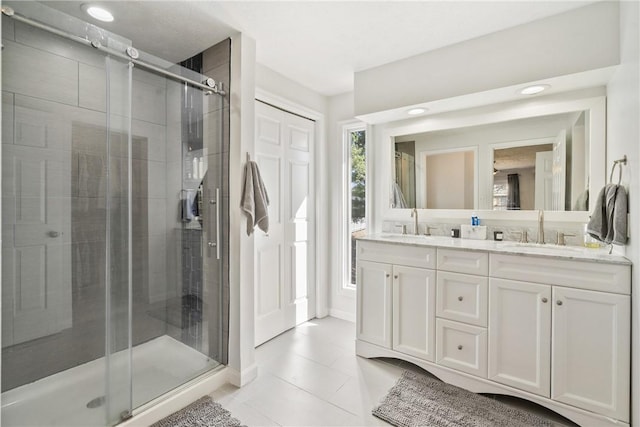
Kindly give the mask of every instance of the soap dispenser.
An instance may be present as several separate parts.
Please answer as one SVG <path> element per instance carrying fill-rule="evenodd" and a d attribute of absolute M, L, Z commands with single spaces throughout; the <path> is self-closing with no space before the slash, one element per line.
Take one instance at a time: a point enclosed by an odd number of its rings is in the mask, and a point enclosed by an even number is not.
<path fill-rule="evenodd" d="M 471 218 L 471 225 L 474 226 L 479 226 L 480 224 L 479 218 L 475 212 L 473 212 Z"/>

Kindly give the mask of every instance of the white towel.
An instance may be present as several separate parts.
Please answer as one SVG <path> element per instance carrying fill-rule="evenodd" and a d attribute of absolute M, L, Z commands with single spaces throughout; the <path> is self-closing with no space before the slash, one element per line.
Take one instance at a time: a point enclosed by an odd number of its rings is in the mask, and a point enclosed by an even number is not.
<path fill-rule="evenodd" d="M 407 208 L 407 204 L 404 197 L 401 189 L 397 182 L 393 184 L 393 196 L 392 207 L 397 208 Z"/>
<path fill-rule="evenodd" d="M 587 232 L 594 238 L 607 244 L 612 244 L 622 245 L 626 244 L 627 238 L 627 212 L 628 208 L 626 191 L 623 186 L 614 184 L 607 184 L 600 192 L 596 200 L 596 205 L 587 227 Z"/>
<path fill-rule="evenodd" d="M 269 229 L 268 210 L 269 200 L 267 192 L 261 177 L 257 163 L 253 161 L 247 161 L 244 172 L 245 174 L 244 184 L 241 199 L 241 206 L 247 217 L 247 235 L 251 235 L 256 225 L 267 234 Z"/>

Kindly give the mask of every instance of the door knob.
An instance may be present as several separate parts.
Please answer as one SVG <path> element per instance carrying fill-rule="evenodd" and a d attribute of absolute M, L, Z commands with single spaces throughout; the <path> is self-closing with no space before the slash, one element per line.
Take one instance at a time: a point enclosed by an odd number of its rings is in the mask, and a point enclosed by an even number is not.
<path fill-rule="evenodd" d="M 54 238 L 58 237 L 63 234 L 61 232 L 53 231 L 49 231 L 48 234 L 48 236 Z"/>

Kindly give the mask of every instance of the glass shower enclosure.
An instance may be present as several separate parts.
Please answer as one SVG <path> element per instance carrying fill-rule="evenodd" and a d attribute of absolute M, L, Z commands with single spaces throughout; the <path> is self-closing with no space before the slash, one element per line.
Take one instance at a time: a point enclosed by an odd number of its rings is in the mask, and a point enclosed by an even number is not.
<path fill-rule="evenodd" d="M 221 229 L 228 211 L 220 192 L 223 187 L 223 122 L 224 92 L 203 75 L 133 49 L 131 41 L 34 2 L 3 2 L 2 47 L 2 426 L 101 426 L 118 424 L 141 407 L 226 362 L 223 278 L 228 230 Z"/>

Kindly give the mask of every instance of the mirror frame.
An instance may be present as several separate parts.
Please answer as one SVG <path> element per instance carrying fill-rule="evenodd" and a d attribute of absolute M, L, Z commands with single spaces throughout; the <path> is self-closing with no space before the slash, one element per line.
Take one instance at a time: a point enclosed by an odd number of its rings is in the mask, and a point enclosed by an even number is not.
<path fill-rule="evenodd" d="M 380 156 L 380 173 L 375 186 L 384 190 L 384 195 L 376 201 L 377 211 L 382 213 L 382 220 L 405 221 L 409 218 L 409 209 L 391 208 L 391 177 L 395 174 L 393 160 L 396 137 L 427 132 L 503 122 L 520 119 L 580 111 L 584 111 L 589 123 L 590 180 L 589 185 L 590 198 L 588 211 L 545 211 L 545 218 L 550 221 L 587 223 L 598 191 L 606 184 L 606 98 L 603 87 L 599 94 L 580 97 L 580 93 L 560 94 L 473 108 L 378 125 L 380 129 L 376 136 L 376 144 L 380 147 L 377 151 Z M 538 211 L 501 211 L 474 209 L 482 219 L 495 220 L 536 220 Z M 473 210 L 461 209 L 457 210 L 441 209 L 419 209 L 422 218 L 460 220 L 465 224 L 469 218 Z"/>

